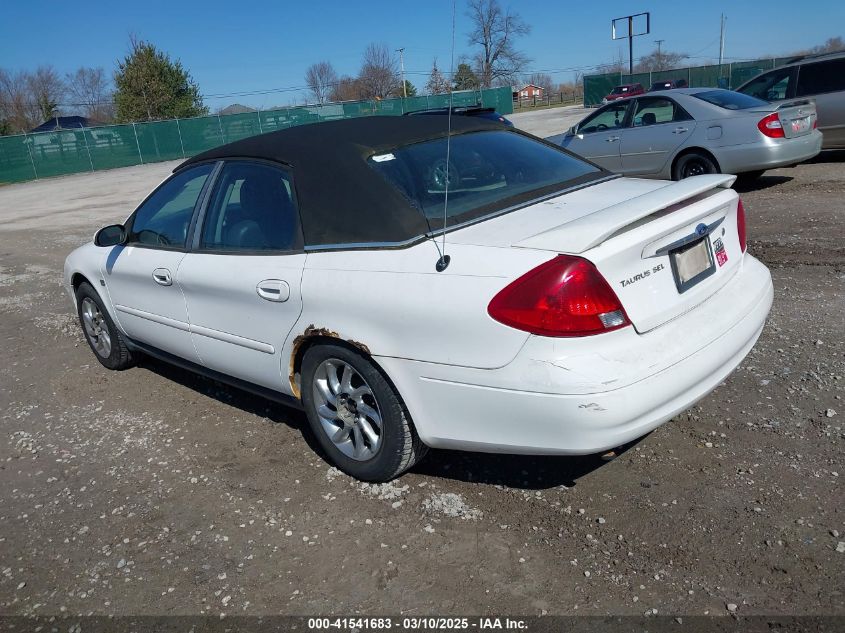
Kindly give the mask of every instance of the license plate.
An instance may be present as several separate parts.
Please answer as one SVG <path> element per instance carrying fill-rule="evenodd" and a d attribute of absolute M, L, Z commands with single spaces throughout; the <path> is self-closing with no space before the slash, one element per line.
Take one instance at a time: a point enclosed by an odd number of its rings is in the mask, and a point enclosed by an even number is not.
<path fill-rule="evenodd" d="M 701 281 L 715 272 L 715 265 L 712 254 L 709 237 L 704 237 L 702 239 L 680 248 L 669 252 L 670 262 L 678 291 L 682 293 Z"/>
<path fill-rule="evenodd" d="M 791 122 L 791 127 L 793 132 L 798 133 L 804 132 L 808 130 L 810 126 L 809 121 L 809 117 L 803 117 L 805 118 L 793 119 Z"/>

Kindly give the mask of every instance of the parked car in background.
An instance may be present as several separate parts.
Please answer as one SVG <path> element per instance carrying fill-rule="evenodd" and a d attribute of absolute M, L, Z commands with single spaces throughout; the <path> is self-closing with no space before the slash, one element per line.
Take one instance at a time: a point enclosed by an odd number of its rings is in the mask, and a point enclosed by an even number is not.
<path fill-rule="evenodd" d="M 452 106 L 452 113 L 455 115 L 473 117 L 497 122 L 513 128 L 513 123 L 494 109 L 490 107 L 472 106 Z M 443 107 L 409 112 L 405 113 L 406 116 L 423 115 L 447 115 L 449 111 L 449 107 Z"/>
<path fill-rule="evenodd" d="M 588 454 L 618 447 L 651 431 L 714 390 L 743 359 L 759 337 L 774 296 L 768 269 L 746 252 L 745 215 L 731 176 L 704 176 L 677 183 L 622 178 L 529 134 L 478 118 L 454 117 L 450 137 L 440 116 L 360 118 L 293 127 L 221 146 L 184 161 L 122 224 L 105 227 L 65 260 L 64 282 L 94 356 L 108 369 L 127 369 L 144 353 L 305 410 L 312 432 L 331 462 L 360 480 L 385 481 L 411 467 L 431 447 L 523 454 Z M 449 259 L 440 251 L 445 232 Z"/>
<path fill-rule="evenodd" d="M 549 139 L 609 170 L 626 175 L 679 180 L 690 176 L 713 173 L 741 174 L 747 179 L 757 177 L 767 169 L 793 165 L 813 157 L 820 151 L 822 138 L 816 127 L 816 109 L 810 100 L 801 100 L 774 104 L 729 90 L 706 88 L 673 89 L 670 94 L 644 95 L 612 103 L 600 108 L 564 134 Z"/>
<path fill-rule="evenodd" d="M 798 98 L 812 98 L 815 102 L 818 118 L 818 128 L 823 135 L 823 149 L 845 148 L 845 50 L 839 52 L 801 57 L 783 66 L 756 76 L 737 88 L 738 92 L 775 103 Z"/>
<path fill-rule="evenodd" d="M 670 80 L 653 82 L 649 90 L 651 92 L 689 87 L 686 79 L 677 79 L 675 80 Z"/>
<path fill-rule="evenodd" d="M 635 83 L 633 84 L 627 84 L 614 87 L 610 94 L 609 94 L 603 98 L 602 103 L 604 104 L 621 99 L 645 93 L 643 86 L 639 83 Z"/>

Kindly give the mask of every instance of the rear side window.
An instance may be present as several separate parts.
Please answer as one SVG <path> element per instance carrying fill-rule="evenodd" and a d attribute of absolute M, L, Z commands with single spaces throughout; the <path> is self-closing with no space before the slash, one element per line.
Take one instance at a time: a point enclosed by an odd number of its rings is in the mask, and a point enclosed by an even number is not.
<path fill-rule="evenodd" d="M 689 120 L 692 118 L 685 110 L 672 100 L 667 98 L 642 98 L 637 100 L 637 108 L 633 120 L 633 126 L 637 127 L 653 125 L 670 122 L 675 122 Z"/>
<path fill-rule="evenodd" d="M 723 108 L 730 110 L 740 110 L 753 108 L 767 105 L 767 102 L 757 98 L 742 93 L 725 90 L 713 90 L 693 94 L 694 97 Z"/>
<path fill-rule="evenodd" d="M 225 164 L 218 177 L 206 212 L 200 246 L 202 250 L 234 252 L 279 251 L 291 251 L 301 248 L 301 238 L 291 179 L 288 171 L 271 165 L 241 161 L 233 161 Z"/>
<path fill-rule="evenodd" d="M 369 164 L 407 197 L 426 217 L 433 231 L 443 227 L 444 208 L 448 184 L 447 226 L 478 218 L 490 213 L 602 177 L 601 170 L 563 150 L 520 134 L 503 130 L 466 133 L 452 136 L 449 157 L 447 162 L 447 140 L 443 138 L 408 145 L 370 157 Z"/>
<path fill-rule="evenodd" d="M 163 248 L 185 248 L 188 230 L 198 198 L 206 181 L 214 166 L 213 164 L 205 164 L 187 169 L 176 174 L 160 186 L 136 211 L 133 217 L 127 242 Z"/>
<path fill-rule="evenodd" d="M 805 64 L 799 68 L 796 96 L 809 96 L 838 91 L 845 91 L 845 58 Z"/>

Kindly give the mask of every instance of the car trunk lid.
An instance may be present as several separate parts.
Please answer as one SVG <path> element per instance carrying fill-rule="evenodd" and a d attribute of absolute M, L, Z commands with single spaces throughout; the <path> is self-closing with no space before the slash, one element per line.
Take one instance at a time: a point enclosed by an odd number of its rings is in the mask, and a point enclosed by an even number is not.
<path fill-rule="evenodd" d="M 779 102 L 768 108 L 756 108 L 749 111 L 758 115 L 775 114 L 781 126 L 785 138 L 793 138 L 803 136 L 811 133 L 815 126 L 817 118 L 816 104 L 812 101 L 804 99 Z"/>
<path fill-rule="evenodd" d="M 734 176 L 708 175 L 689 178 L 676 183 L 659 183 L 663 186 L 601 208 L 540 232 L 514 241 L 512 246 L 579 255 L 593 262 L 617 294 L 637 332 L 646 332 L 688 311 L 712 295 L 727 282 L 738 269 L 742 256 L 737 230 L 737 195 L 730 187 L 734 180 Z"/>

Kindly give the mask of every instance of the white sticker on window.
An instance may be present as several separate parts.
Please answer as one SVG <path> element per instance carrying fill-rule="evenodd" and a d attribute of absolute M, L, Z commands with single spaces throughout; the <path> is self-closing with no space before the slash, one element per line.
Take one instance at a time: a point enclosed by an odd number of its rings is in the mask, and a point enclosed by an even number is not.
<path fill-rule="evenodd" d="M 379 163 L 388 161 L 395 160 L 395 156 L 391 153 L 386 153 L 388 154 L 376 155 L 372 156 L 372 160 Z"/>

